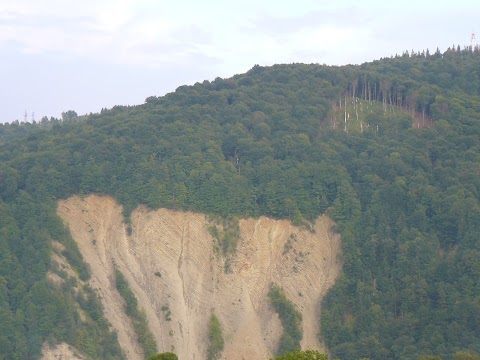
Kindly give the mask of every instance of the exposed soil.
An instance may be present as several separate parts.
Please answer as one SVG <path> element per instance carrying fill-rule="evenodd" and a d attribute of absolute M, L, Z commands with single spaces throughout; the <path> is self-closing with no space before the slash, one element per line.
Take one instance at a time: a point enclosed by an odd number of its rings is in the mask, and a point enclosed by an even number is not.
<path fill-rule="evenodd" d="M 78 354 L 78 351 L 73 348 L 67 344 L 63 343 L 55 345 L 56 346 L 51 346 L 46 342 L 42 350 L 42 355 L 41 360 L 82 360 L 85 358 Z"/>
<path fill-rule="evenodd" d="M 225 345 L 221 359 L 268 359 L 276 349 L 282 330 L 279 318 L 269 303 L 267 293 L 272 282 L 282 286 L 288 298 L 295 303 L 303 317 L 303 333 L 302 348 L 323 350 L 322 344 L 318 341 L 320 301 L 341 270 L 340 249 L 340 237 L 331 231 L 332 221 L 326 216 L 319 217 L 313 226 L 314 232 L 294 226 L 287 220 L 274 220 L 264 217 L 240 220 L 240 238 L 235 256 L 231 258 L 231 272 L 225 273 L 225 259 L 213 249 L 215 241 L 207 230 L 211 222 L 202 214 L 161 209 L 152 212 L 140 206 L 132 215 L 132 232 L 130 237 L 123 222 L 122 208 L 113 198 L 93 195 L 86 197 L 75 196 L 59 202 L 58 213 L 68 227 L 92 273 L 91 286 L 98 290 L 105 308 L 105 316 L 118 332 L 119 341 L 129 359 L 143 359 L 143 354 L 137 343 L 130 321 L 123 311 L 123 300 L 115 289 L 114 278 L 114 263 L 124 275 L 147 317 L 160 351 L 173 351 L 182 359 L 205 359 L 208 345 L 208 324 L 211 311 L 215 312 L 222 326 Z"/>

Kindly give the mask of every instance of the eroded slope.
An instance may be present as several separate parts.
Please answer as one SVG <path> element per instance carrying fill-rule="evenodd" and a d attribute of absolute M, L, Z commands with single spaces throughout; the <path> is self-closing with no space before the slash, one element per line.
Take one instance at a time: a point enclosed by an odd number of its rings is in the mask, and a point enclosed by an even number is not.
<path fill-rule="evenodd" d="M 128 318 L 124 315 L 121 298 L 115 290 L 114 263 L 125 276 L 146 314 L 160 351 L 175 351 L 181 359 L 205 359 L 208 344 L 207 327 L 212 309 L 221 322 L 226 343 L 222 359 L 267 359 L 277 347 L 282 330 L 280 322 L 268 301 L 267 294 L 271 283 L 276 283 L 283 287 L 288 298 L 297 305 L 303 316 L 304 337 L 301 348 L 321 349 L 322 345 L 317 341 L 320 298 L 333 283 L 340 270 L 340 238 L 330 231 L 332 221 L 323 215 L 314 224 L 314 232 L 292 226 L 289 221 L 265 218 L 240 220 L 240 238 L 235 256 L 231 260 L 231 273 L 224 272 L 224 259 L 214 251 L 214 240 L 208 231 L 209 220 L 202 214 L 161 209 L 153 212 L 141 207 L 132 214 L 132 235 L 128 235 L 123 220 L 122 209 L 113 198 L 93 196 L 75 197 L 59 202 L 58 213 L 68 226 L 92 272 L 91 286 L 99 291 L 104 304 L 106 317 L 118 331 L 119 341 L 130 359 L 142 359 L 143 354 L 136 343 L 134 333 Z"/>
<path fill-rule="evenodd" d="M 42 356 L 39 360 L 84 360 L 84 357 L 81 356 L 76 349 L 65 343 L 50 346 L 48 343 L 45 343 L 42 349 Z"/>

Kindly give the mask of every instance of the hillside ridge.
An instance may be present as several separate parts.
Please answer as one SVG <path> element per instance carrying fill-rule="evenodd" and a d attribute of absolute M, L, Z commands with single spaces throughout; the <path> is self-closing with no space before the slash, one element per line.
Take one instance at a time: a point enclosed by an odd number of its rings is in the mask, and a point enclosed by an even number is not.
<path fill-rule="evenodd" d="M 166 96 L 147 98 L 142 106 L 118 106 L 81 117 L 69 110 L 59 119 L 44 119 L 35 125 L 18 123 L 0 125 L 0 348 L 9 358 L 39 359 L 44 344 L 69 344 L 91 359 L 125 359 L 115 333 L 108 327 L 97 292 L 86 284 L 91 275 L 74 240 L 57 214 L 57 201 L 81 194 L 106 194 L 123 206 L 118 223 L 127 222 L 127 236 L 122 225 L 118 227 L 119 240 L 130 249 L 133 237 L 128 236 L 131 216 L 141 204 L 151 209 L 167 208 L 211 215 L 220 219 L 218 242 L 232 239 L 221 227 L 233 218 L 285 218 L 298 225 L 313 221 L 328 210 L 342 239 L 342 274 L 322 302 L 321 320 L 322 336 L 331 357 L 348 360 L 367 358 L 372 360 L 417 358 L 427 354 L 449 359 L 458 351 L 480 352 L 480 240 L 480 51 L 449 49 L 444 53 L 406 54 L 359 65 L 337 67 L 314 64 L 255 66 L 245 74 L 181 87 Z M 172 247 L 178 283 L 184 285 L 190 265 L 188 240 L 183 242 L 183 248 Z M 207 271 L 222 280 L 232 266 L 234 243 L 219 246 L 218 264 Z M 193 228 L 184 221 L 177 237 L 187 239 Z M 199 290 L 200 299 L 223 296 L 213 286 L 208 294 Z M 157 350 L 142 346 L 147 353 Z"/>

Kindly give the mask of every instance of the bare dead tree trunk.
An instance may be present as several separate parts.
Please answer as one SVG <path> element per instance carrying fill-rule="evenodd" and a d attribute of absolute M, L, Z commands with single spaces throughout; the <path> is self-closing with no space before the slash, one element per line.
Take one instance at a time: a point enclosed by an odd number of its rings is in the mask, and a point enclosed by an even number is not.
<path fill-rule="evenodd" d="M 336 128 L 337 113 L 338 109 L 336 102 L 336 100 L 332 100 L 333 117 L 333 123 L 332 127 L 335 128 Z"/>
<path fill-rule="evenodd" d="M 356 91 L 358 84 L 359 81 L 357 77 L 352 83 L 352 99 L 353 101 L 354 109 L 356 109 L 356 104 L 355 99 Z"/>
<path fill-rule="evenodd" d="M 365 74 L 364 79 L 363 86 L 364 94 L 363 92 L 363 97 L 366 102 L 367 98 L 367 77 Z"/>
<path fill-rule="evenodd" d="M 369 99 L 371 105 L 372 101 L 374 101 L 373 88 L 373 87 L 372 83 L 369 82 L 368 86 L 369 88 Z"/>
<path fill-rule="evenodd" d="M 240 175 L 240 163 L 239 156 L 237 152 L 237 150 L 235 147 L 234 153 L 235 161 L 238 172 Z"/>
<path fill-rule="evenodd" d="M 382 98 L 382 102 L 384 113 L 385 115 L 386 111 L 386 97 L 385 82 L 386 81 L 382 80 L 380 82 L 380 90 Z"/>
<path fill-rule="evenodd" d="M 356 116 L 357 124 L 359 120 L 359 118 L 358 109 L 359 108 L 355 107 Z"/>

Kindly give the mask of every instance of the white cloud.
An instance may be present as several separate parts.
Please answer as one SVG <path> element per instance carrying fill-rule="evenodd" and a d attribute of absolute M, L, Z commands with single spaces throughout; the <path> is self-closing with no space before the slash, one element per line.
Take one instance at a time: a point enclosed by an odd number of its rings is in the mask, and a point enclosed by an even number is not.
<path fill-rule="evenodd" d="M 0 10 L 0 21 L 10 20 L 14 20 L 16 17 L 14 14 L 8 11 L 4 10 Z"/>
<path fill-rule="evenodd" d="M 104 32 L 113 33 L 120 31 L 134 18 L 134 8 L 135 0 L 114 0 L 116 1 L 98 2 L 98 4 L 94 16 L 94 29 Z"/>
<path fill-rule="evenodd" d="M 292 61 L 299 62 L 313 62 L 337 64 L 353 63 L 352 57 L 358 57 L 370 46 L 373 40 L 369 31 L 364 28 L 358 28 L 346 26 L 336 26 L 331 25 L 312 29 L 305 29 L 289 36 L 289 40 L 291 47 L 295 49 L 292 53 Z M 310 54 L 306 59 L 305 54 Z"/>
<path fill-rule="evenodd" d="M 79 7 L 79 2 L 54 0 L 38 0 L 34 3 L 26 0 L 20 0 L 0 9 L 0 44 L 0 48 L 15 44 L 15 48 L 24 53 L 35 54 L 51 53 L 68 57 L 81 57 L 104 63 L 150 66 L 161 66 L 166 63 L 178 63 L 186 62 L 204 52 L 213 50 L 211 32 L 218 31 L 219 27 L 225 25 L 225 17 L 218 16 L 219 9 L 212 11 L 195 3 L 186 8 L 167 2 L 157 2 L 128 0 L 104 1 L 85 0 Z"/>

